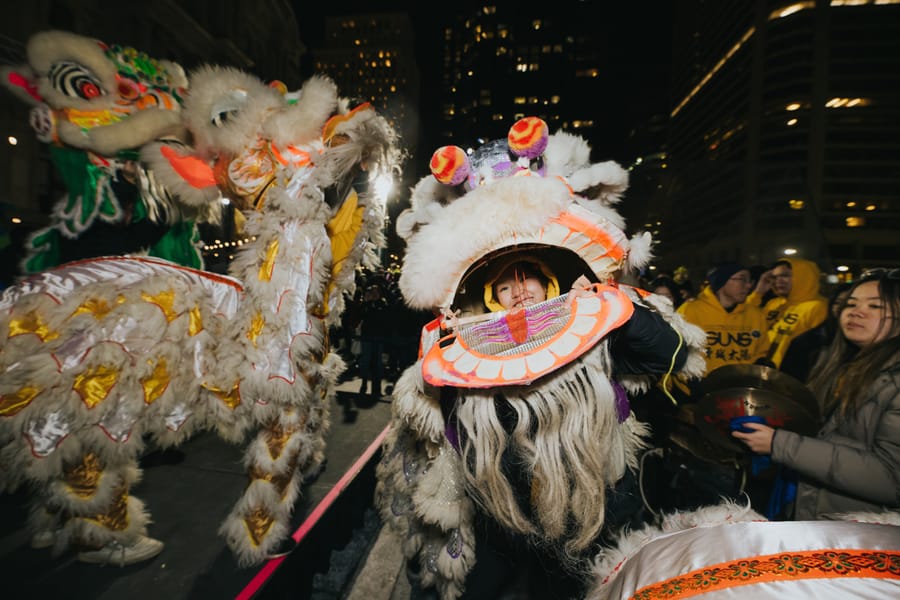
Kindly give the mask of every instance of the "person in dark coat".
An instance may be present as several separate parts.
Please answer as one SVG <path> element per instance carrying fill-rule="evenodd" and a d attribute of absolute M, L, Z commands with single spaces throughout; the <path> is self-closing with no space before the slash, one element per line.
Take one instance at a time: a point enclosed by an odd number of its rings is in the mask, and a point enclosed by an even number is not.
<path fill-rule="evenodd" d="M 359 395 L 366 395 L 371 381 L 371 387 L 368 393 L 371 397 L 377 399 L 382 397 L 382 380 L 384 376 L 384 366 L 383 357 L 388 339 L 391 334 L 390 306 L 384 292 L 382 281 L 373 281 L 367 285 L 364 292 L 361 305 L 359 373 L 361 380 Z"/>

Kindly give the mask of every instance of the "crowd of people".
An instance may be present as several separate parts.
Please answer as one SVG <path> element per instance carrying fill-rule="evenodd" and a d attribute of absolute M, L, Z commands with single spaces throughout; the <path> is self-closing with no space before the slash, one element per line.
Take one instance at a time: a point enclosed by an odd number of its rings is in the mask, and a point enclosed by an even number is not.
<path fill-rule="evenodd" d="M 769 267 L 749 266 L 729 261 L 709 269 L 696 294 L 683 271 L 681 281 L 666 273 L 637 283 L 642 288 L 670 299 L 677 313 L 706 332 L 706 374 L 729 365 L 748 365 L 776 369 L 810 386 L 819 401 L 822 419 L 820 434 L 815 438 L 753 422 L 732 434 L 754 454 L 767 456 L 800 481 L 797 506 L 773 516 L 781 518 L 812 518 L 832 511 L 897 507 L 900 480 L 900 327 L 894 315 L 900 314 L 900 284 L 898 271 L 868 271 L 856 280 L 835 284 L 828 298 L 822 295 L 820 270 L 813 261 L 788 257 Z M 382 384 L 392 381 L 415 361 L 421 327 L 436 315 L 407 308 L 397 287 L 397 265 L 384 270 L 360 273 L 356 295 L 349 300 L 343 321 L 334 338 L 349 367 L 347 375 L 360 378 L 360 395 L 379 399 L 391 391 Z M 521 263 L 512 275 L 509 267 L 493 282 L 492 295 L 484 301 L 490 309 L 500 310 L 535 304 L 559 294 L 558 285 L 533 265 Z M 698 402 L 702 393 L 701 380 L 673 381 L 665 396 L 659 388 L 635 400 L 634 409 L 653 427 L 653 444 L 666 445 L 670 419 L 676 418 L 669 396 L 674 393 L 680 403 Z M 767 498 L 752 498 L 762 504 Z M 770 494 L 772 481 L 764 489 Z"/>
<path fill-rule="evenodd" d="M 417 360 L 418 339 L 422 326 L 435 317 L 430 313 L 411 309 L 404 302 L 397 285 L 399 268 L 395 263 L 386 268 L 374 270 L 358 270 L 357 275 L 356 290 L 352 297 L 345 298 L 345 309 L 340 324 L 331 331 L 331 338 L 348 367 L 343 376 L 347 379 L 358 377 L 361 382 L 359 393 L 361 398 L 377 400 L 390 393 L 390 382 L 394 381 L 402 371 Z"/>
<path fill-rule="evenodd" d="M 820 292 L 820 271 L 813 261 L 790 257 L 761 270 L 730 261 L 711 268 L 695 296 L 689 287 L 664 274 L 639 285 L 668 299 L 684 319 L 706 331 L 706 373 L 732 365 L 752 365 L 761 370 L 780 370 L 810 386 L 822 411 L 817 435 L 806 435 L 765 423 L 751 422 L 733 429 L 732 437 L 747 448 L 747 477 L 763 478 L 763 497 L 748 493 L 755 509 L 764 514 L 772 511 L 771 495 L 784 493 L 781 480 L 788 479 L 792 492 L 789 498 L 780 498 L 772 520 L 822 520 L 843 512 L 896 510 L 900 504 L 900 329 L 896 315 L 900 314 L 900 270 L 869 270 L 854 281 L 835 285 L 828 300 Z M 673 328 L 636 302 L 634 315 L 614 335 L 610 347 L 614 372 L 665 373 L 671 360 L 683 365 Z M 560 295 L 559 282 L 541 261 L 523 260 L 497 268 L 485 286 L 484 304 L 490 312 L 523 310 Z M 483 552 L 466 585 L 473 597 L 487 597 L 481 588 L 514 567 L 504 562 L 515 555 L 545 567 L 553 561 L 539 552 L 530 555 L 505 526 L 489 518 L 475 533 Z M 606 524 L 613 528 L 633 522 L 643 508 L 627 501 L 635 499 L 635 483 L 626 477 L 615 489 L 615 502 L 607 507 Z M 702 392 L 696 381 L 685 381 L 679 402 L 697 402 Z M 528 480 L 516 471 L 516 463 L 503 453 L 502 463 L 513 481 Z M 590 282 L 582 276 L 573 285 L 569 297 L 590 293 Z M 500 411 L 502 428 L 511 431 L 517 422 L 512 411 Z M 764 458 L 771 472 L 749 472 L 750 459 Z M 722 489 L 716 492 L 737 499 L 745 490 Z M 649 419 L 652 426 L 667 430 L 658 412 Z M 459 322 L 454 312 L 443 315 L 452 330 Z M 554 585 L 563 587 L 571 582 L 557 572 Z M 666 445 L 665 436 L 654 432 L 653 444 Z M 452 420 L 463 407 L 459 405 L 449 411 Z M 465 426 L 459 431 L 478 436 L 475 430 Z"/>
<path fill-rule="evenodd" d="M 729 365 L 752 365 L 760 369 L 775 369 L 805 384 L 816 395 L 821 419 L 817 435 L 809 436 L 768 424 L 751 422 L 735 428 L 731 435 L 746 446 L 754 461 L 762 456 L 771 468 L 751 475 L 764 481 L 762 496 L 750 496 L 760 511 L 771 518 L 809 520 L 852 511 L 875 511 L 900 508 L 900 323 L 900 270 L 872 269 L 853 280 L 833 284 L 827 298 L 822 294 L 821 273 L 814 261 L 787 257 L 764 269 L 727 261 L 709 270 L 697 296 L 683 301 L 671 277 L 659 276 L 646 284 L 648 290 L 670 296 L 679 314 L 707 332 L 707 374 Z M 665 419 L 675 418 L 658 399 L 647 418 L 667 434 Z M 685 386 L 680 402 L 697 402 L 702 394 L 701 381 Z M 657 434 L 655 442 L 665 443 Z"/>

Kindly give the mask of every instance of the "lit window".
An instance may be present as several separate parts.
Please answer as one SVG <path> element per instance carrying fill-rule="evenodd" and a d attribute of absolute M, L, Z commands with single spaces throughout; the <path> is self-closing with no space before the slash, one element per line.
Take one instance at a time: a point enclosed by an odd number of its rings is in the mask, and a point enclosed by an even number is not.
<path fill-rule="evenodd" d="M 854 217 L 847 217 L 845 220 L 846 226 L 849 228 L 861 227 L 865 225 L 865 217 L 852 216 Z"/>
<path fill-rule="evenodd" d="M 521 96 L 518 96 L 514 98 L 514 104 L 521 105 L 525 104 L 526 102 L 526 98 Z"/>
<path fill-rule="evenodd" d="M 815 3 L 814 1 L 804 1 L 802 2 L 797 2 L 787 6 L 782 7 L 770 14 L 769 20 L 786 17 L 790 15 L 805 9 L 810 9 L 814 7 Z"/>
<path fill-rule="evenodd" d="M 787 202 L 792 210 L 801 210 L 804 208 L 805 204 L 804 200 L 800 199 L 792 199 Z"/>
<path fill-rule="evenodd" d="M 857 202 L 853 201 L 848 201 L 845 206 L 848 208 L 854 208 L 857 206 Z"/>
<path fill-rule="evenodd" d="M 793 102 L 793 103 L 787 105 L 786 108 L 787 111 L 793 111 L 797 110 L 801 108 L 801 104 L 797 102 Z"/>
<path fill-rule="evenodd" d="M 871 212 L 871 211 L 875 211 L 877 209 L 876 205 L 872 204 L 868 204 L 865 208 L 865 210 Z"/>
<path fill-rule="evenodd" d="M 793 126 L 797 124 L 798 123 L 798 119 L 794 118 L 790 119 L 786 122 L 787 127 L 788 126 Z"/>

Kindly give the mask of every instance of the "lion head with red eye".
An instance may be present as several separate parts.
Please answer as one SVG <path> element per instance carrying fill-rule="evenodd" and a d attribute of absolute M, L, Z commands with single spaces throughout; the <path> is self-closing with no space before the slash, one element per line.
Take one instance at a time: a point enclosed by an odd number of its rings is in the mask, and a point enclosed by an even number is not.
<path fill-rule="evenodd" d="M 187 78 L 179 65 L 168 61 L 156 60 L 132 48 L 104 44 L 100 41 L 64 31 L 49 31 L 36 34 L 29 39 L 27 46 L 28 65 L 3 69 L 3 84 L 20 98 L 34 106 L 32 120 L 41 141 L 80 148 L 104 157 L 112 157 L 122 151 L 134 149 L 151 140 L 182 132 L 178 113 Z"/>
<path fill-rule="evenodd" d="M 189 207 L 174 195 L 156 185 L 154 174 L 138 161 L 139 148 L 159 139 L 187 140 L 186 130 L 180 118 L 181 100 L 188 81 L 180 65 L 150 57 L 132 48 L 104 44 L 98 40 L 64 31 L 44 31 L 30 37 L 27 44 L 27 64 L 2 69 L 2 84 L 32 108 L 28 117 L 39 141 L 50 144 L 50 155 L 63 175 L 69 194 L 55 205 L 48 225 L 29 236 L 20 270 L 25 274 L 37 273 L 67 262 L 100 255 L 142 253 L 198 268 L 204 264 L 196 244 L 199 234 L 193 221 L 217 222 L 221 211 L 217 203 Z"/>

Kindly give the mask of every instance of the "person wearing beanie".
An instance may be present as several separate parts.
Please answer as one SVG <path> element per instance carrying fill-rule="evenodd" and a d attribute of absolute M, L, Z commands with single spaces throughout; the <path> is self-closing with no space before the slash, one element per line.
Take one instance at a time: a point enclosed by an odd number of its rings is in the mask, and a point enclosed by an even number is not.
<path fill-rule="evenodd" d="M 747 270 L 747 280 L 750 281 L 749 269 L 737 263 L 724 263 L 710 270 L 707 278 L 712 291 L 716 292 L 726 284 L 732 276 L 741 271 Z"/>
<path fill-rule="evenodd" d="M 749 301 L 757 304 L 770 290 L 777 295 L 763 305 L 763 312 L 766 317 L 769 347 L 761 363 L 778 368 L 791 341 L 801 334 L 819 325 L 826 319 L 828 312 L 828 301 L 820 292 L 820 270 L 814 262 L 798 258 L 788 258 L 777 261 L 773 268 L 762 275 Z"/>
<path fill-rule="evenodd" d="M 709 283 L 696 298 L 685 302 L 677 310 L 687 321 L 703 328 L 707 335 L 706 359 L 707 375 L 721 366 L 739 364 L 752 364 L 764 355 L 767 347 L 765 315 L 758 306 L 745 301 L 751 290 L 751 277 L 749 269 L 739 263 L 724 263 L 711 270 L 707 278 Z"/>

